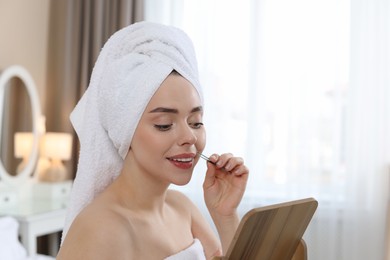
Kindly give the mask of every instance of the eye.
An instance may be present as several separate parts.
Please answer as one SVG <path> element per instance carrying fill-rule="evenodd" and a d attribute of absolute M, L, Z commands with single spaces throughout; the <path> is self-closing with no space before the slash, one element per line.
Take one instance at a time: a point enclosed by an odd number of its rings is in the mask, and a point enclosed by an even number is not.
<path fill-rule="evenodd" d="M 201 122 L 197 122 L 195 123 L 190 123 L 190 126 L 195 129 L 200 129 L 204 124 Z"/>
<path fill-rule="evenodd" d="M 155 128 L 160 131 L 167 131 L 171 129 L 172 125 L 173 124 L 168 124 L 164 125 L 154 125 Z"/>

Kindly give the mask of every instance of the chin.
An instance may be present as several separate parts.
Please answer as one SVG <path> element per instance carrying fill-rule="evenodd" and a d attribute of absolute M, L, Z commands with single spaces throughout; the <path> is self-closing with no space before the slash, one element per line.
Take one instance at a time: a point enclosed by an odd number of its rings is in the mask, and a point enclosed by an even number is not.
<path fill-rule="evenodd" d="M 172 184 L 179 186 L 183 186 L 186 185 L 190 182 L 192 175 L 188 178 L 188 177 L 180 179 L 181 180 L 177 179 L 172 182 Z"/>

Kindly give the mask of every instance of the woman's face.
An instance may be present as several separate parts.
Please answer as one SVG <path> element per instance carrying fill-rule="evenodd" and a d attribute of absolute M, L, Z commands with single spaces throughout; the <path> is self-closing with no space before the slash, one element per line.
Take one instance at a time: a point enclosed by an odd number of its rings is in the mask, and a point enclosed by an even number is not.
<path fill-rule="evenodd" d="M 196 90 L 189 81 L 178 74 L 173 73 L 168 76 L 153 96 L 146 108 L 141 118 L 133 137 L 129 154 L 132 158 L 132 163 L 137 165 L 138 169 L 151 175 L 166 183 L 173 183 L 177 185 L 182 185 L 186 184 L 190 181 L 194 167 L 198 160 L 197 151 L 202 151 L 205 146 L 205 130 L 202 122 L 203 110 L 199 96 Z"/>

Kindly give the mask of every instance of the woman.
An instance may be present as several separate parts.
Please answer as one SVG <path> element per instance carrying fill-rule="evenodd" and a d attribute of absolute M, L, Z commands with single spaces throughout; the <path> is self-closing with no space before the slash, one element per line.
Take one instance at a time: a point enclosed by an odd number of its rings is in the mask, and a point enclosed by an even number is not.
<path fill-rule="evenodd" d="M 236 210 L 244 193 L 249 172 L 242 159 L 229 154 L 213 154 L 207 164 L 207 170 L 203 186 L 205 202 L 217 229 L 220 240 L 216 237 L 211 228 L 194 204 L 180 192 L 168 189 L 170 184 L 185 185 L 190 181 L 194 168 L 205 145 L 205 130 L 202 122 L 203 110 L 202 92 L 198 80 L 196 60 L 191 41 L 183 32 L 175 28 L 147 22 L 141 22 L 120 30 L 112 36 L 104 46 L 93 71 L 89 87 L 70 117 L 79 137 L 81 146 L 78 170 L 74 184 L 69 212 L 63 235 L 63 242 L 57 259 L 186 259 L 208 259 L 225 254 L 240 221 Z"/>

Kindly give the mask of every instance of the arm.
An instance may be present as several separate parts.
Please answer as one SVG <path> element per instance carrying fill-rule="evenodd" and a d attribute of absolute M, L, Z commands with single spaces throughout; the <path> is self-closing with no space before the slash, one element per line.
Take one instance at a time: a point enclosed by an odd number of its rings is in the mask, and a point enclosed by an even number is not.
<path fill-rule="evenodd" d="M 234 236 L 240 221 L 238 216 L 235 212 L 232 216 L 221 216 L 217 214 L 213 214 L 211 213 L 212 218 L 215 225 L 217 229 L 219 236 L 221 240 L 222 248 L 222 255 L 226 255 L 228 249 Z"/>
<path fill-rule="evenodd" d="M 237 209 L 245 191 L 247 181 L 249 172 L 248 168 L 244 165 L 243 158 L 235 157 L 231 154 L 223 154 L 220 156 L 213 154 L 210 158 L 211 163 L 207 162 L 207 170 L 205 180 L 203 185 L 205 201 L 211 216 L 216 226 L 221 240 L 223 253 L 225 255 L 239 225 L 239 218 L 237 213 Z"/>
<path fill-rule="evenodd" d="M 205 253 L 206 259 L 212 259 L 216 256 L 221 256 L 222 252 L 220 242 L 215 233 L 208 222 L 198 208 L 193 203 L 193 202 L 180 192 L 171 190 L 170 192 L 173 194 L 175 199 L 178 206 L 184 208 L 187 212 L 189 209 L 189 213 L 191 217 L 191 231 L 194 238 L 198 238 L 201 242 Z"/>

